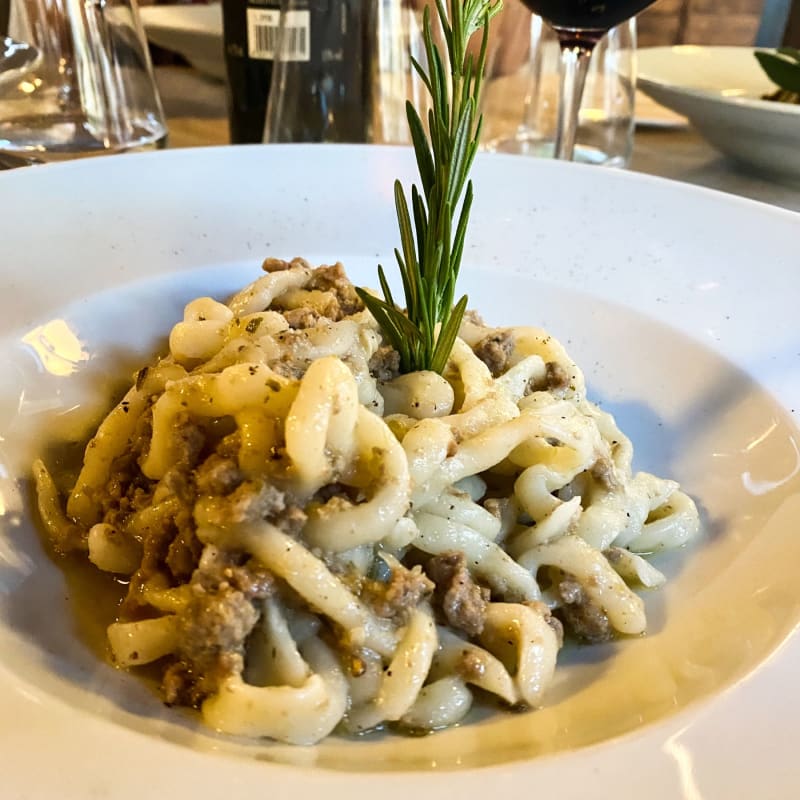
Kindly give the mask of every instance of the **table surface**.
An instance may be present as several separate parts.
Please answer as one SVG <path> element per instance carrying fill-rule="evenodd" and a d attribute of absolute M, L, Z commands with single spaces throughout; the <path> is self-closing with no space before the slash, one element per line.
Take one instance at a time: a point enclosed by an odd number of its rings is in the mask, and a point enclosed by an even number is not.
<path fill-rule="evenodd" d="M 783 186 L 749 173 L 716 151 L 687 126 L 679 128 L 637 128 L 631 169 L 636 171 L 735 194 L 800 212 L 800 186 Z M 228 144 L 229 140 L 226 113 L 225 89 L 223 84 L 205 77 L 192 68 L 171 66 L 156 68 L 156 76 L 170 131 L 169 147 L 185 147 Z"/>

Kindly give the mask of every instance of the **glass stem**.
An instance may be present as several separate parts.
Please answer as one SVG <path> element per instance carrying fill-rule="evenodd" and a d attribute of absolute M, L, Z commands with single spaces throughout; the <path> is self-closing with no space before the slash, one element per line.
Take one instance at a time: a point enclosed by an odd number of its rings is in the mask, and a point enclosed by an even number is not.
<path fill-rule="evenodd" d="M 559 35 L 559 40 L 561 51 L 560 74 L 560 93 L 555 148 L 555 158 L 563 160 L 572 160 L 574 151 L 579 119 L 580 106 L 594 42 L 590 41 L 576 41 L 574 36 L 566 37 Z"/>

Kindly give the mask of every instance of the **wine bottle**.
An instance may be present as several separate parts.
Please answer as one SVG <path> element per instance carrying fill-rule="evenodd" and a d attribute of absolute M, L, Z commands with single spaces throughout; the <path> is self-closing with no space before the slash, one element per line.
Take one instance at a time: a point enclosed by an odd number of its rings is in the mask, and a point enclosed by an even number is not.
<path fill-rule="evenodd" d="M 265 140 L 287 142 L 365 142 L 370 140 L 375 39 L 373 3 L 368 0 L 283 0 L 283 22 L 281 51 L 277 56 L 274 74 L 274 90 L 281 95 L 272 99 Z"/>
<path fill-rule="evenodd" d="M 228 103 L 230 139 L 233 144 L 262 142 L 263 137 L 265 116 L 271 81 L 280 19 L 280 0 L 222 0 L 224 49 L 228 81 Z"/>

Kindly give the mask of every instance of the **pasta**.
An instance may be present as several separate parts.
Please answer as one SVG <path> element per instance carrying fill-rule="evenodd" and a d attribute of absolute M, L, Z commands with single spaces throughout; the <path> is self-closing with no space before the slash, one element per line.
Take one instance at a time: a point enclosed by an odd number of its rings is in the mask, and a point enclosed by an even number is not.
<path fill-rule="evenodd" d="M 648 554 L 682 545 L 699 531 L 697 509 L 675 482 L 632 471 L 632 446 L 610 416 L 588 401 L 582 373 L 555 338 L 536 328 L 491 328 L 469 312 L 444 373 L 399 374 L 398 360 L 338 265 L 313 269 L 304 261 L 266 260 L 265 274 L 224 304 L 207 297 L 191 302 L 169 336 L 169 353 L 138 373 L 131 389 L 105 418 L 86 448 L 82 469 L 65 502 L 46 466 L 37 460 L 34 471 L 43 526 L 58 552 L 81 551 L 100 570 L 128 577 L 129 590 L 107 635 L 114 662 L 124 668 L 158 662 L 165 701 L 199 708 L 206 724 L 228 733 L 306 745 L 337 731 L 355 733 L 387 726 L 416 733 L 461 722 L 477 698 L 493 698 L 500 706 L 535 708 L 545 703 L 564 635 L 590 642 L 645 632 L 645 608 L 636 588 L 661 586 L 665 578 L 647 559 Z"/>

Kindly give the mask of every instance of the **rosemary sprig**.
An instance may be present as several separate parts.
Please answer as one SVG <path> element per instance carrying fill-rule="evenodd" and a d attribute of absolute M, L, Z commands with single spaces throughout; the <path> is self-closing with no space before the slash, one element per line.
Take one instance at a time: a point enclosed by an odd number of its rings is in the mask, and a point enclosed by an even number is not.
<path fill-rule="evenodd" d="M 765 73 L 780 89 L 779 95 L 783 93 L 793 96 L 794 99 L 786 98 L 790 102 L 798 102 L 800 98 L 800 50 L 789 47 L 780 47 L 775 52 L 765 51 L 756 51 L 755 56 Z"/>
<path fill-rule="evenodd" d="M 478 107 L 486 59 L 489 19 L 500 11 L 502 0 L 449 0 L 449 16 L 443 0 L 436 0 L 436 9 L 447 49 L 446 63 L 435 41 L 429 6 L 423 12 L 423 36 L 428 70 L 412 57 L 412 63 L 430 95 L 431 106 L 427 115 L 427 131 L 414 105 L 407 101 L 406 114 L 420 178 L 421 191 L 413 184 L 411 192 L 411 209 L 400 181 L 395 181 L 394 194 L 402 247 L 394 249 L 403 285 L 405 313 L 395 302 L 382 266 L 377 267 L 383 299 L 358 288 L 357 292 L 401 357 L 401 371 L 431 370 L 443 372 L 459 330 L 467 302 L 465 295 L 453 307 L 453 300 L 464 247 L 467 224 L 473 199 L 472 181 L 466 180 L 478 147 L 481 125 Z M 469 39 L 482 29 L 481 47 L 477 59 L 468 50 Z"/>

